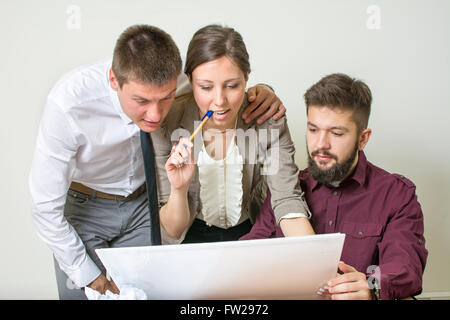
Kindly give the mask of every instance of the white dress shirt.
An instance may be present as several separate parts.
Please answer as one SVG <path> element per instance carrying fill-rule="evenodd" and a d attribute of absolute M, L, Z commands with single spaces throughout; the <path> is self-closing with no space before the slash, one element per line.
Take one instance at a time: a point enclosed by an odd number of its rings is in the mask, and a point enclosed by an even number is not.
<path fill-rule="evenodd" d="M 78 68 L 63 76 L 50 91 L 40 125 L 29 179 L 32 207 L 32 216 L 39 236 L 46 242 L 53 252 L 61 268 L 76 285 L 82 288 L 97 278 L 102 273 L 88 255 L 81 240 L 73 228 L 64 217 L 63 211 L 67 192 L 72 181 L 81 183 L 96 190 L 112 194 L 128 196 L 145 182 L 145 177 L 140 142 L 139 129 L 122 110 L 116 92 L 109 86 L 109 70 L 111 66 L 111 59 Z M 183 75 L 179 80 L 179 90 L 190 90 L 187 78 Z"/>
<path fill-rule="evenodd" d="M 201 212 L 204 220 L 208 226 L 214 225 L 223 229 L 227 229 L 236 225 L 241 216 L 243 188 L 242 183 L 244 162 L 234 137 L 227 151 L 227 155 L 224 159 L 216 160 L 210 157 L 203 144 L 197 160 L 200 186 L 200 198 L 202 205 Z M 290 212 L 280 219 L 309 218 L 305 213 Z"/>
<path fill-rule="evenodd" d="M 210 157 L 203 144 L 202 150 L 199 153 L 197 162 L 199 175 L 200 189 L 200 197 L 202 205 L 202 213 L 204 221 L 210 226 L 213 225 L 225 229 L 235 226 L 241 217 L 241 213 L 243 189 L 242 183 L 243 171 L 243 159 L 239 152 L 239 149 L 233 137 L 231 144 L 228 148 L 226 157 L 220 160 L 216 160 Z"/>

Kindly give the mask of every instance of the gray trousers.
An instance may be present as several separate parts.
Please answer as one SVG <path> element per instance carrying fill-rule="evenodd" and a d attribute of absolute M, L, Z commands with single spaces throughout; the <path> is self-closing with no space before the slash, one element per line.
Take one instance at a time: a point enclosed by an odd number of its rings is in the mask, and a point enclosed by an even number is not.
<path fill-rule="evenodd" d="M 95 252 L 95 249 L 102 248 L 140 246 L 146 246 L 150 245 L 150 218 L 146 192 L 144 192 L 138 197 L 134 199 L 126 201 L 120 201 L 103 199 L 95 197 L 95 195 L 88 196 L 75 191 L 69 190 L 67 195 L 67 199 L 64 210 L 64 216 L 74 228 L 83 242 L 88 254 L 91 258 L 102 271 L 105 275 L 105 269 Z M 59 295 L 59 299 L 64 300 L 85 300 L 84 288 L 78 288 L 59 267 L 58 263 L 54 260 L 56 277 Z"/>

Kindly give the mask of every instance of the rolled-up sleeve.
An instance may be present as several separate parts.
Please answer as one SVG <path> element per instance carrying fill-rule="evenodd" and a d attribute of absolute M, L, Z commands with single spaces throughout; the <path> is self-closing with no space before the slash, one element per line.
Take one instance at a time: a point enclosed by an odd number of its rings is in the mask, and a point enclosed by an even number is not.
<path fill-rule="evenodd" d="M 280 227 L 276 224 L 275 217 L 273 210 L 271 206 L 271 198 L 270 191 L 267 192 L 267 197 L 264 202 L 253 226 L 250 232 L 239 239 L 240 240 L 262 239 L 269 238 L 274 238 L 285 237 Z"/>
<path fill-rule="evenodd" d="M 66 200 L 66 195 L 75 170 L 77 148 L 78 144 L 72 130 L 73 126 L 64 111 L 53 101 L 49 98 L 41 121 L 37 138 L 35 151 L 29 177 L 29 188 L 31 196 L 31 204 L 32 218 L 38 235 L 51 249 L 60 267 L 77 286 L 84 287 L 95 279 L 101 272 L 86 252 L 84 245 L 75 230 L 64 217 L 63 211 Z"/>
<path fill-rule="evenodd" d="M 265 165 L 262 174 L 267 175 L 267 181 L 271 196 L 271 203 L 276 219 L 276 223 L 279 224 L 281 219 L 288 215 L 290 216 L 311 218 L 311 213 L 303 195 L 298 177 L 299 171 L 294 159 L 295 149 L 287 124 L 285 116 L 278 120 L 268 119 L 259 129 L 267 129 L 267 141 L 268 141 L 265 160 Z"/>

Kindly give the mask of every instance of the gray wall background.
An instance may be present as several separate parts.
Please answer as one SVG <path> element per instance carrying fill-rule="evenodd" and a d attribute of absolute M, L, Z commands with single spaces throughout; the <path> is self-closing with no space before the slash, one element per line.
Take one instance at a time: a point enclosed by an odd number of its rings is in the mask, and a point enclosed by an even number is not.
<path fill-rule="evenodd" d="M 61 75 L 77 66 L 110 56 L 117 38 L 126 27 L 139 23 L 154 24 L 172 35 L 184 56 L 192 34 L 202 26 L 213 23 L 225 24 L 237 29 L 243 36 L 251 57 L 252 72 L 249 85 L 264 82 L 272 85 L 287 107 L 289 125 L 297 147 L 296 161 L 300 168 L 306 167 L 305 127 L 306 114 L 302 96 L 306 89 L 325 75 L 336 72 L 343 72 L 366 81 L 372 90 L 374 97 L 370 126 L 374 132 L 365 151 L 371 162 L 391 172 L 401 173 L 415 182 L 425 218 L 425 235 L 429 256 L 424 278 L 424 297 L 450 298 L 450 235 L 449 204 L 450 158 L 447 127 L 450 119 L 450 2 L 446 0 L 370 0 L 316 0 L 244 1 L 240 0 L 216 1 L 195 0 L 147 1 L 132 0 L 126 1 L 43 0 L 39 1 L 3 0 L 0 4 L 0 83 L 2 116 L 0 130 L 1 209 L 0 258 L 0 299 L 57 299 L 51 252 L 37 236 L 30 217 L 28 178 L 38 126 L 48 91 Z M 378 21 L 371 8 L 373 4 L 380 13 Z"/>

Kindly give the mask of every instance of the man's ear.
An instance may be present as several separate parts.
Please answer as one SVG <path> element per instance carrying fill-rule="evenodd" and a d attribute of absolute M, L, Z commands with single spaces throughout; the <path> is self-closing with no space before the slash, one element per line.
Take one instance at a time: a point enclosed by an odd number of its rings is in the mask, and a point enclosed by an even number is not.
<path fill-rule="evenodd" d="M 368 128 L 364 130 L 363 130 L 360 135 L 359 140 L 358 146 L 360 151 L 364 149 L 370 138 L 372 131 L 372 130 Z"/>
<path fill-rule="evenodd" d="M 112 69 L 112 67 L 109 71 L 109 80 L 111 88 L 115 91 L 118 91 L 119 89 L 119 84 L 115 75 Z"/>

